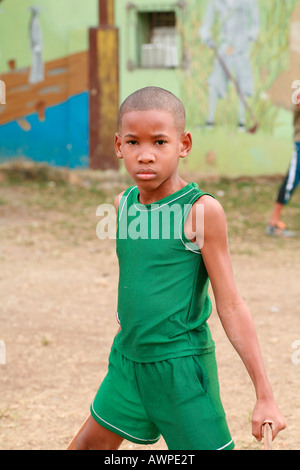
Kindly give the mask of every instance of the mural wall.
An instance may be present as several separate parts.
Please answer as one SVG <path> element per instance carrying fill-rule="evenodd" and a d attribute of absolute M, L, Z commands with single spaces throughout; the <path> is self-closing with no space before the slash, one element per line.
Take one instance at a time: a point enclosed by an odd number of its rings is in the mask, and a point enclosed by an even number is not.
<path fill-rule="evenodd" d="M 192 165 L 204 172 L 234 175 L 245 174 L 265 174 L 285 172 L 291 156 L 293 132 L 292 99 L 292 83 L 300 77 L 299 65 L 300 55 L 300 2 L 296 0 L 288 0 L 284 2 L 276 0 L 211 0 L 201 1 L 191 0 L 180 25 L 181 34 L 185 45 L 186 67 L 181 75 L 182 85 L 182 98 L 187 104 L 190 125 L 194 128 L 196 149 Z M 191 28 L 185 28 L 184 23 L 190 24 Z"/>
<path fill-rule="evenodd" d="M 5 0 L 1 2 L 0 25 L 0 79 L 6 86 L 6 105 L 0 105 L 0 160 L 12 157 L 26 157 L 38 161 L 45 161 L 51 164 L 71 167 L 88 166 L 88 131 L 89 127 L 88 94 L 88 28 L 98 23 L 98 1 L 90 0 L 87 5 L 77 0 L 65 0 L 61 3 L 54 0 L 41 0 L 32 5 L 32 0 Z"/>
<path fill-rule="evenodd" d="M 112 102 L 112 93 L 117 93 L 115 80 L 119 79 L 119 102 L 137 88 L 149 85 L 162 86 L 177 94 L 185 104 L 187 112 L 187 124 L 193 135 L 194 144 L 191 156 L 182 162 L 190 170 L 205 174 L 242 175 L 285 173 L 290 159 L 293 135 L 292 104 L 293 83 L 300 78 L 300 0 L 181 0 L 137 0 L 130 2 L 114 0 L 114 27 L 118 34 L 118 47 L 111 48 L 118 57 L 115 61 L 107 61 L 105 68 L 93 63 L 95 72 L 106 77 L 108 102 Z M 98 110 L 98 120 L 89 121 L 91 95 L 102 90 L 96 86 L 88 90 L 92 80 L 89 76 L 89 28 L 98 26 L 99 16 L 99 0 L 65 0 L 61 2 L 54 0 L 1 0 L 0 5 L 0 84 L 6 84 L 6 94 L 0 85 L 0 160 L 20 156 L 72 168 L 93 166 L 91 162 L 89 135 L 92 125 L 105 144 L 92 144 L 96 157 L 114 133 L 112 111 L 116 113 L 114 105 Z M 105 59 L 108 39 L 104 37 L 101 44 L 101 50 Z"/>
<path fill-rule="evenodd" d="M 291 154 L 293 133 L 291 108 L 292 82 L 299 77 L 300 0 L 188 0 L 179 2 L 156 0 L 136 0 L 129 3 L 118 3 L 116 22 L 120 29 L 122 73 L 120 77 L 122 98 L 138 87 L 149 85 L 163 86 L 178 94 L 186 105 L 188 125 L 193 134 L 194 144 L 191 156 L 181 163 L 189 168 L 205 174 L 245 175 L 285 173 Z M 162 53 L 159 48 L 168 44 L 155 44 L 158 31 L 172 31 L 172 11 L 176 19 L 177 41 L 165 37 L 165 43 L 177 45 L 178 67 L 172 67 L 155 67 L 145 64 L 145 60 L 159 61 L 154 55 Z M 143 57 L 144 48 L 151 57 Z"/>

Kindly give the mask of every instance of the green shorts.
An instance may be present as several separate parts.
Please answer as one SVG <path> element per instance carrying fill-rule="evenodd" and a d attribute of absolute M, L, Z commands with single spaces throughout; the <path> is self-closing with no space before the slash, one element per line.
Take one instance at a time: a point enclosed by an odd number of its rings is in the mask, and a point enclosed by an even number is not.
<path fill-rule="evenodd" d="M 110 354 L 108 372 L 101 385 L 91 406 L 91 413 L 94 419 L 102 426 L 130 441 L 140 444 L 154 444 L 162 435 L 167 445 L 169 450 L 211 450 L 232 449 L 234 444 L 229 431 L 219 393 L 217 370 L 214 351 L 206 354 L 172 359 L 153 363 L 143 363 L 133 362 L 125 358 L 113 347 Z"/>

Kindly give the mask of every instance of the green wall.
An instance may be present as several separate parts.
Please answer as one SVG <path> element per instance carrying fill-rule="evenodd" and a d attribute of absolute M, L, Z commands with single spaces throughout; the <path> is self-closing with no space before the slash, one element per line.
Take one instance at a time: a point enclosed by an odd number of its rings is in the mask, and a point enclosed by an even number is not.
<path fill-rule="evenodd" d="M 39 17 L 43 33 L 43 57 L 44 61 L 48 61 L 66 56 L 76 52 L 88 50 L 88 28 L 97 25 L 98 21 L 98 0 L 86 0 L 83 7 L 82 0 L 4 0 L 1 2 L 0 25 L 0 74 L 9 71 L 8 61 L 12 59 L 16 60 L 16 68 L 28 67 L 31 61 L 31 53 L 29 45 L 29 24 L 31 13 L 28 9 L 32 5 L 41 7 Z"/>
<path fill-rule="evenodd" d="M 290 54 L 289 43 L 291 19 L 300 0 L 258 0 L 261 24 L 258 40 L 251 48 L 250 54 L 255 84 L 255 95 L 247 100 L 259 122 L 259 127 L 255 134 L 237 132 L 237 95 L 233 84 L 229 86 L 226 98 L 219 102 L 217 113 L 218 126 L 212 131 L 204 128 L 208 107 L 208 77 L 211 72 L 215 53 L 200 41 L 198 31 L 202 24 L 207 5 L 209 0 L 187 0 L 185 10 L 176 5 L 177 22 L 180 44 L 180 55 L 184 51 L 184 60 L 177 69 L 146 69 L 136 68 L 128 69 L 128 63 L 135 56 L 137 31 L 136 16 L 134 9 L 126 9 L 127 2 L 116 1 L 115 21 L 120 30 L 120 97 L 121 101 L 133 91 L 138 88 L 149 85 L 161 86 L 168 89 L 180 97 L 186 106 L 188 127 L 192 132 L 194 144 L 190 157 L 182 162 L 188 170 L 197 171 L 207 174 L 217 174 L 234 176 L 285 173 L 291 156 L 293 135 L 291 108 L 274 103 L 267 94 L 278 77 L 289 68 Z M 142 10 L 154 10 L 173 9 L 176 2 L 167 0 L 135 0 L 135 5 Z M 253 127 L 252 117 L 247 113 L 247 128 Z M 291 87 L 287 86 L 286 91 L 287 95 L 292 94 Z M 218 35 L 218 25 L 215 25 L 215 34 Z"/>
<path fill-rule="evenodd" d="M 0 160 L 4 161 L 20 157 L 66 167 L 89 167 L 89 111 L 88 70 L 89 28 L 98 25 L 98 0 L 31 0 L 1 0 L 0 7 L 0 79 L 4 81 L 6 86 L 6 104 L 0 104 Z M 42 32 L 42 61 L 31 52 L 29 29 L 32 13 L 28 8 L 37 5 L 40 9 L 38 16 Z M 42 65 L 34 69 L 34 64 Z"/>
<path fill-rule="evenodd" d="M 291 155 L 293 135 L 291 107 L 281 104 L 269 91 L 284 73 L 289 77 L 284 86 L 285 103 L 289 103 L 289 98 L 292 94 L 291 81 L 299 78 L 300 48 L 297 55 L 290 47 L 290 34 L 291 22 L 300 25 L 300 0 L 258 0 L 261 22 L 259 38 L 250 51 L 255 83 L 255 94 L 248 101 L 259 122 L 258 131 L 254 134 L 240 134 L 236 130 L 237 95 L 233 85 L 229 86 L 226 98 L 219 103 L 217 114 L 218 126 L 212 131 L 206 130 L 204 126 L 208 108 L 208 78 L 211 72 L 214 58 L 214 52 L 201 42 L 198 31 L 202 24 L 207 5 L 210 0 L 187 0 L 181 3 L 170 0 L 137 0 L 130 2 L 123 0 L 115 0 L 115 24 L 119 31 L 119 62 L 120 102 L 133 91 L 143 86 L 154 85 L 167 88 L 181 98 L 185 105 L 187 114 L 187 126 L 192 132 L 194 144 L 190 157 L 181 163 L 191 170 L 206 174 L 231 175 L 247 175 L 284 173 L 287 169 Z M 88 28 L 98 25 L 98 0 L 61 0 L 3 0 L 0 4 L 0 77 L 9 71 L 8 61 L 14 60 L 17 72 L 30 66 L 31 52 L 29 45 L 29 25 L 30 17 L 29 6 L 36 5 L 42 7 L 39 16 L 43 33 L 43 61 L 48 62 L 78 52 L 88 50 Z M 142 69 L 137 66 L 138 37 L 136 8 L 129 8 L 133 3 L 142 12 L 176 10 L 180 67 L 173 69 Z M 247 127 L 253 126 L 251 116 L 247 113 Z M 218 36 L 218 24 L 213 32 Z M 289 69 L 295 63 L 297 68 Z M 142 30 L 140 37 L 146 32 Z"/>
<path fill-rule="evenodd" d="M 181 91 L 180 74 L 178 70 L 170 69 L 146 69 L 136 68 L 133 70 L 128 70 L 128 63 L 137 58 L 137 46 L 136 42 L 137 34 L 137 28 L 135 8 L 128 10 L 126 6 L 128 2 L 122 2 L 115 0 L 115 21 L 116 25 L 119 29 L 119 41 L 120 53 L 119 57 L 120 63 L 120 98 L 122 102 L 130 93 L 141 87 L 152 85 L 166 88 L 177 95 L 181 97 Z M 153 0 L 151 1 L 141 0 L 133 2 L 144 12 L 155 10 L 163 11 L 168 9 L 173 10 L 175 1 L 169 0 Z M 175 11 L 179 11 L 178 6 Z"/>

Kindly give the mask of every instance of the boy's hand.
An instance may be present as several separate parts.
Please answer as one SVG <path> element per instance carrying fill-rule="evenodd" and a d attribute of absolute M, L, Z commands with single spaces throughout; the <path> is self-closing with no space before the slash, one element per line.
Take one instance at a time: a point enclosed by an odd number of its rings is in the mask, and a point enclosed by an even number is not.
<path fill-rule="evenodd" d="M 272 431 L 272 440 L 274 440 L 278 433 L 282 430 L 286 428 L 286 423 L 284 418 L 278 406 L 273 398 L 271 399 L 258 399 L 255 406 L 253 413 L 252 420 L 252 433 L 256 439 L 260 442 L 263 436 L 262 431 L 263 423 L 267 422 L 271 423 Z"/>

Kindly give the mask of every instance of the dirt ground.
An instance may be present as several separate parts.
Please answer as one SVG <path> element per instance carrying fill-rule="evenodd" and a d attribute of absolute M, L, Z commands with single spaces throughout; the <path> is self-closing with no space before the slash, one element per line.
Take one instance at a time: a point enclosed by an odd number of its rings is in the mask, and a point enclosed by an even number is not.
<path fill-rule="evenodd" d="M 65 216 L 53 206 L 46 216 L 33 205 L 24 203 L 27 193 L 25 188 L 4 185 L 0 187 L 0 198 L 4 201 L 0 208 L 0 297 L 1 301 L 0 322 L 0 338 L 6 346 L 6 364 L 0 364 L 0 450 L 27 450 L 64 449 L 89 412 L 89 406 L 106 372 L 108 354 L 117 326 L 115 318 L 118 271 L 114 240 L 100 240 L 94 235 L 84 238 L 76 225 L 67 229 L 66 236 L 57 237 L 57 221 L 62 224 L 76 216 Z M 237 283 L 252 312 L 256 324 L 266 368 L 277 400 L 289 426 L 276 439 L 273 448 L 277 450 L 300 449 L 300 357 L 293 345 L 300 337 L 300 314 L 299 291 L 300 267 L 300 238 L 289 240 L 270 239 L 262 232 L 256 242 L 235 235 L 231 242 L 232 259 Z M 224 334 L 214 308 L 209 322 L 217 347 L 221 392 L 229 424 L 237 449 L 259 450 L 264 447 L 251 436 L 251 415 L 255 400 L 254 391 L 244 367 Z M 97 221 L 94 206 L 85 211 L 95 228 Z M 124 441 L 122 449 L 143 449 L 147 448 Z M 163 439 L 147 449 L 166 449 Z"/>

